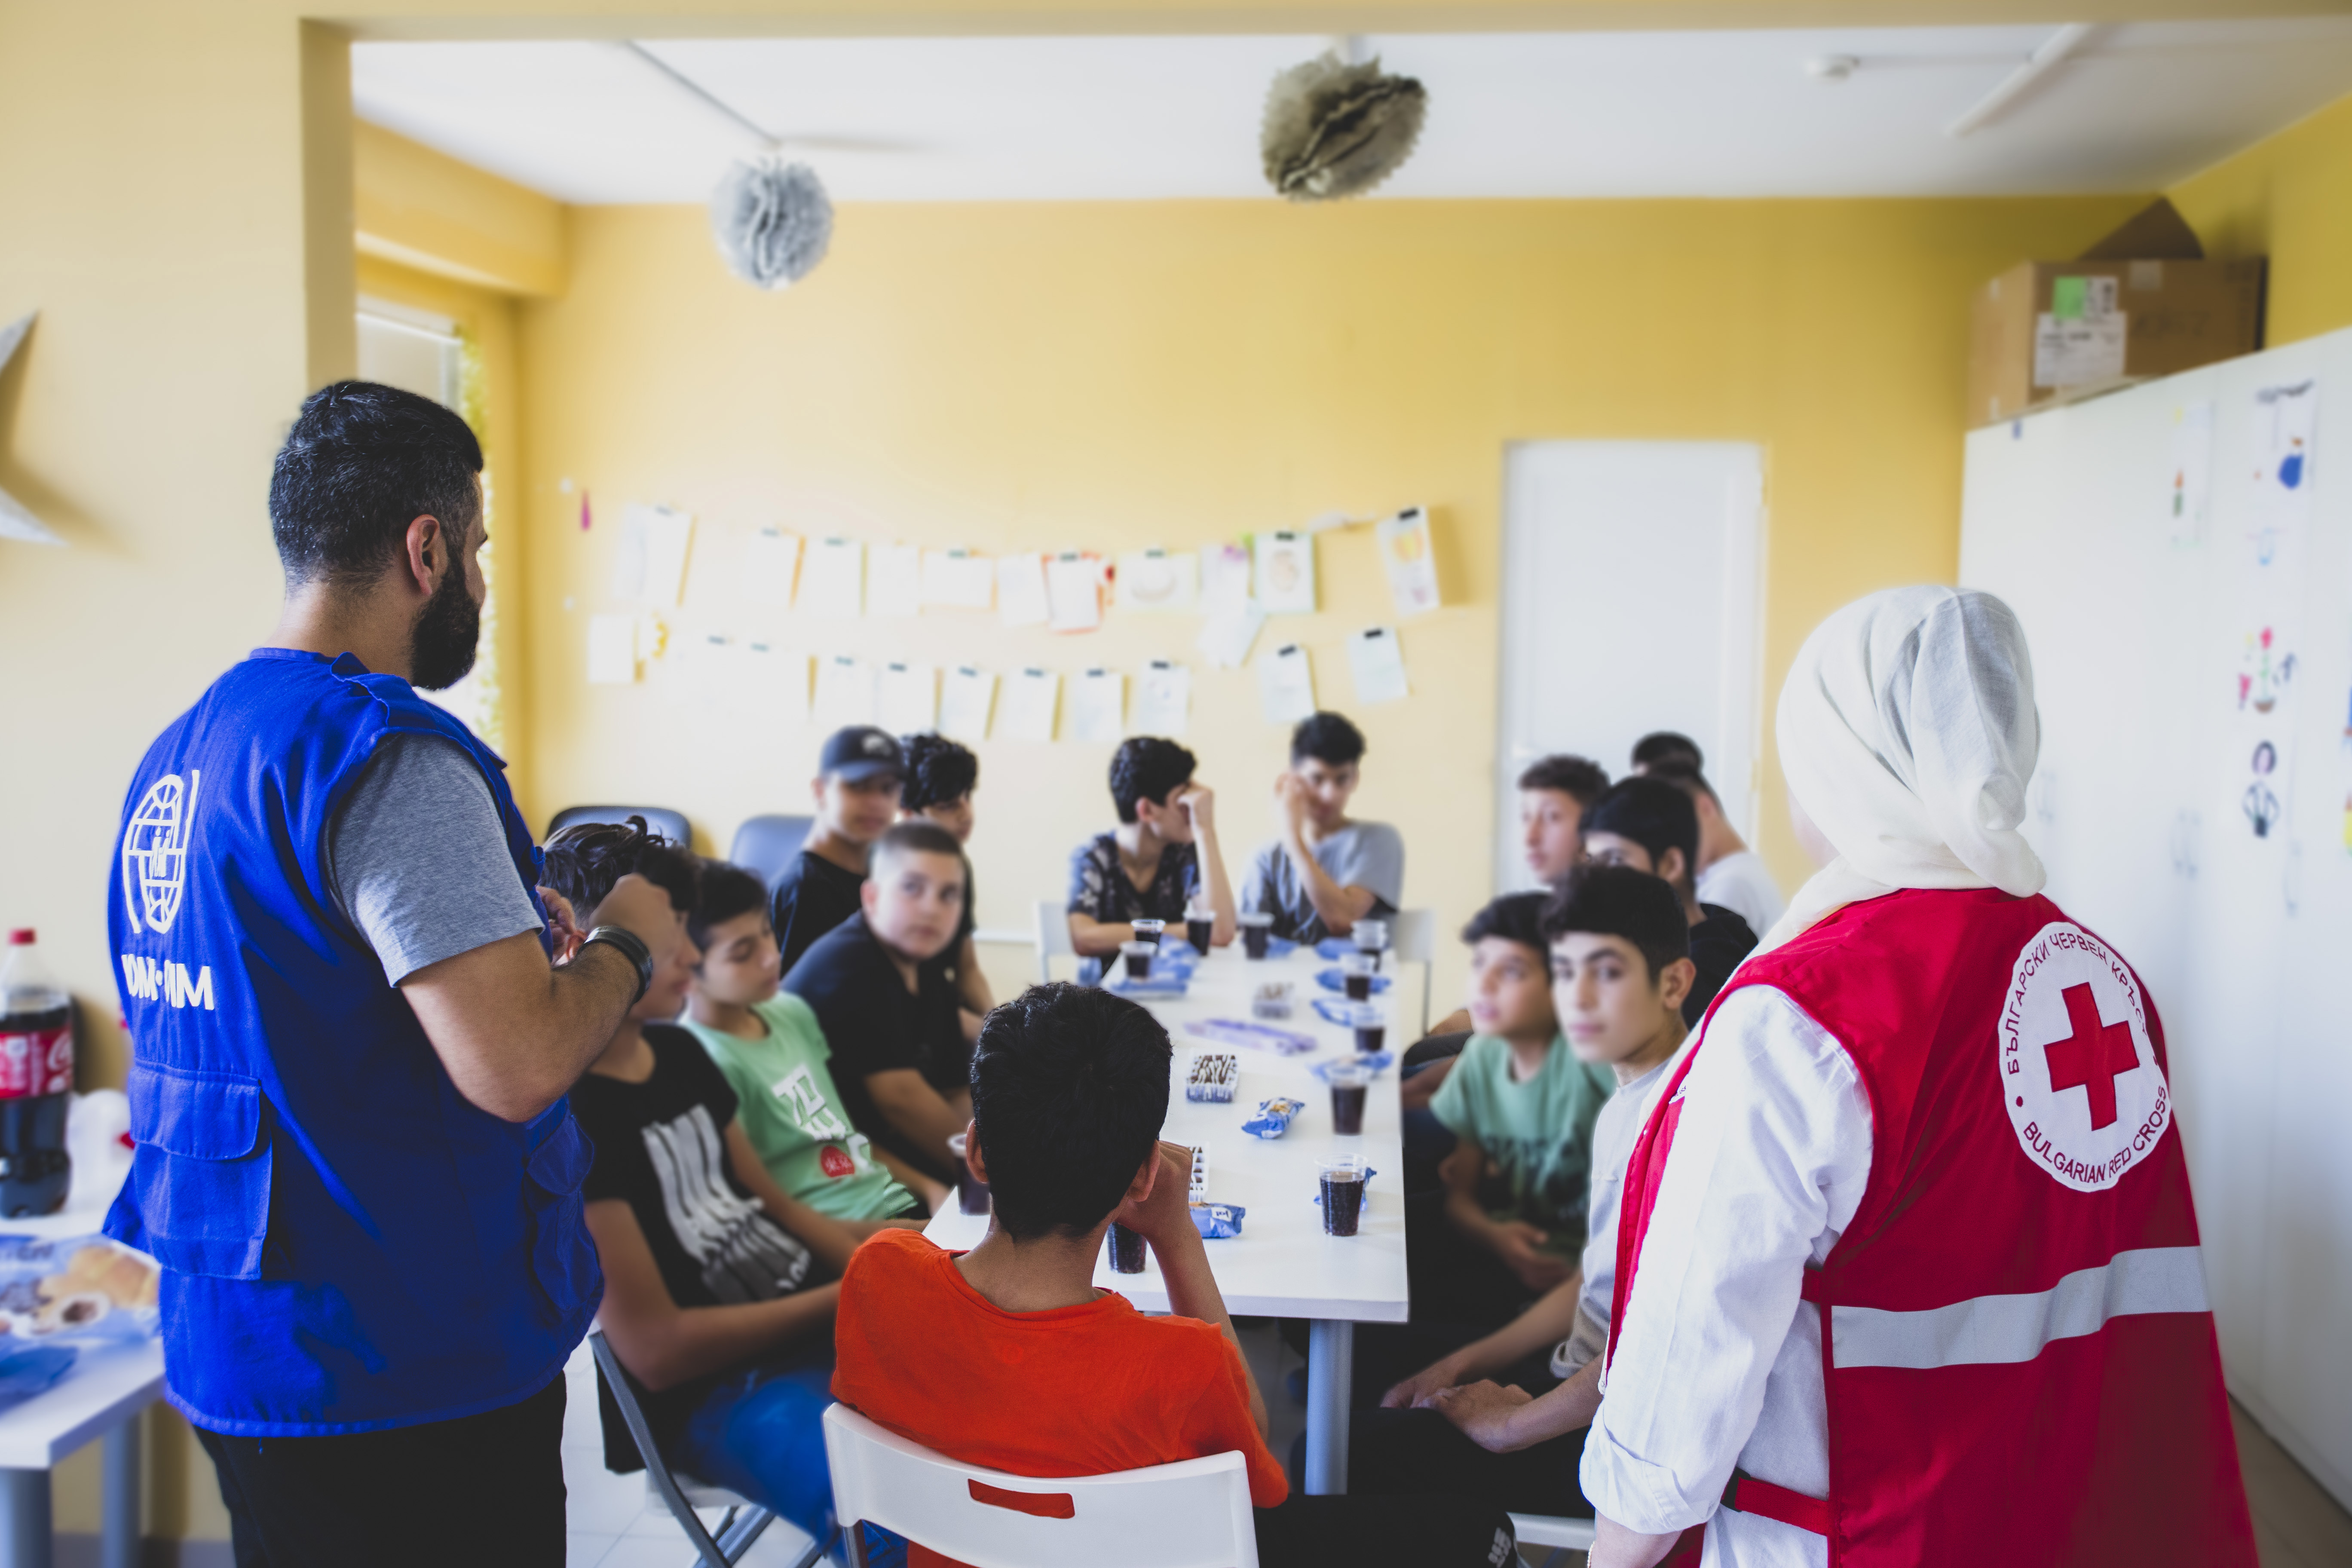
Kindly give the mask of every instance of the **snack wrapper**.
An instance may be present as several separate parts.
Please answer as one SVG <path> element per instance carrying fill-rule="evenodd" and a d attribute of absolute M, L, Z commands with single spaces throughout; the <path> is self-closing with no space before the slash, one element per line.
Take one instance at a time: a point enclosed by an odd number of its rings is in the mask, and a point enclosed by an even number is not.
<path fill-rule="evenodd" d="M 1241 1234 L 1246 1209 L 1242 1205 L 1195 1201 L 1191 1205 L 1190 1213 L 1198 1232 L 1204 1240 L 1230 1239 Z"/>
<path fill-rule="evenodd" d="M 1285 1097 L 1277 1097 L 1259 1102 L 1257 1116 L 1243 1124 L 1243 1131 L 1262 1139 L 1272 1140 L 1284 1136 L 1294 1120 L 1306 1108 L 1303 1101 Z"/>

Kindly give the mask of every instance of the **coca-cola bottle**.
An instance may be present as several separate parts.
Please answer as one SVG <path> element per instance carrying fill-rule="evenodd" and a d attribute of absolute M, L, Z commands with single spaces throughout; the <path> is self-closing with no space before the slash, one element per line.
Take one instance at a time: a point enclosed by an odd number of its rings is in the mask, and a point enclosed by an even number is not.
<path fill-rule="evenodd" d="M 75 1071 L 71 999 L 40 963 L 34 929 L 21 927 L 9 932 L 7 959 L 0 966 L 0 1215 L 12 1217 L 54 1213 L 66 1204 L 71 1170 L 67 1146 L 67 1118 Z"/>

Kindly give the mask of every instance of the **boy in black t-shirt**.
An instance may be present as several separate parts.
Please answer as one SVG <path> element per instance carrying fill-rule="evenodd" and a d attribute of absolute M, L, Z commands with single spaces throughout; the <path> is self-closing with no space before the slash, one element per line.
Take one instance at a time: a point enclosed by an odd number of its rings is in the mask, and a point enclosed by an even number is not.
<path fill-rule="evenodd" d="M 548 844 L 543 879 L 579 910 L 592 911 L 625 874 L 637 873 L 667 891 L 681 925 L 679 944 L 570 1096 L 573 1111 L 596 1150 L 583 1189 L 585 1216 L 606 1281 L 598 1322 L 634 1382 L 665 1457 L 691 1473 L 758 1500 L 817 1538 L 828 1528 L 831 1497 L 820 1417 L 828 1403 L 836 1280 L 856 1246 L 883 1224 L 835 1220 L 788 1196 L 767 1172 L 737 1120 L 738 1100 L 723 1075 L 690 1033 L 655 1020 L 677 1015 L 700 954 L 682 931 L 696 893 L 694 860 L 632 820 L 629 826 L 585 825 L 559 834 Z M 643 1464 L 607 1391 L 601 1400 L 608 1468 L 627 1472 Z"/>
<path fill-rule="evenodd" d="M 820 753 L 820 773 L 812 784 L 817 816 L 807 841 L 776 881 L 771 913 L 787 973 L 811 945 L 857 911 L 871 844 L 897 817 L 906 762 L 899 745 L 887 731 L 871 726 L 849 726 L 829 735 Z"/>
<path fill-rule="evenodd" d="M 1758 934 L 1736 911 L 1697 900 L 1695 884 L 1700 826 L 1690 795 L 1661 779 L 1638 775 L 1619 782 L 1588 809 L 1581 823 L 1586 857 L 1595 864 L 1625 866 L 1658 877 L 1673 887 L 1685 910 L 1696 979 L 1682 1007 L 1686 1024 L 1694 1028 L 1738 964 L 1758 945 Z"/>
<path fill-rule="evenodd" d="M 877 1145 L 944 1182 L 953 1182 L 959 1164 L 945 1143 L 970 1122 L 969 1067 L 971 1048 L 958 1022 L 951 984 L 930 962 L 952 942 L 962 910 L 968 867 L 955 837 L 938 823 L 919 819 L 898 823 L 877 839 L 861 912 L 819 940 L 786 974 L 782 986 L 809 1004 L 833 1052 L 835 1084 L 854 1124 Z"/>

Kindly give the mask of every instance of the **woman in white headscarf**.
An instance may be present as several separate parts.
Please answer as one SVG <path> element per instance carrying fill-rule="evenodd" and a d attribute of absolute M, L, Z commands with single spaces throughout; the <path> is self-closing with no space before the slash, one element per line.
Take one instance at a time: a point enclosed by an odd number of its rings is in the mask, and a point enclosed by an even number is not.
<path fill-rule="evenodd" d="M 2015 615 L 1990 595 L 1919 586 L 1876 594 L 1836 612 L 1807 639 L 1782 692 L 1776 728 L 1797 830 L 1823 866 L 1730 983 L 1673 1070 L 1633 1155 L 1620 1205 L 1617 1281 L 1604 1399 L 1583 1448 L 1581 1486 L 1601 1517 L 1592 1568 L 1639 1568 L 1665 1560 L 1726 1564 L 1827 1564 L 1834 1534 L 1844 1568 L 1984 1563 L 2252 1564 L 2253 1557 L 2155 1016 L 2127 963 L 2040 896 L 2043 868 L 2018 831 L 2040 738 L 2030 659 Z"/>

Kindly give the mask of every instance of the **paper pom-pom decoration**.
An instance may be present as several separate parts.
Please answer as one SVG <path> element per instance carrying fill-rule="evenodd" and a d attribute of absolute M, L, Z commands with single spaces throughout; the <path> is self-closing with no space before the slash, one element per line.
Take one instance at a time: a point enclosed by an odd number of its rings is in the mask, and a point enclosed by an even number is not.
<path fill-rule="evenodd" d="M 1278 194 L 1295 201 L 1332 200 L 1370 190 L 1407 160 L 1414 146 L 1425 116 L 1426 92 L 1417 79 L 1381 74 L 1378 58 L 1360 63 L 1348 63 L 1335 51 L 1278 74 L 1269 91 L 1262 133 L 1262 157 L 1265 175 Z"/>
<path fill-rule="evenodd" d="M 821 182 L 811 167 L 772 155 L 736 163 L 722 180 L 711 201 L 711 224 L 718 248 L 731 272 L 762 289 L 778 289 L 802 279 L 826 256 L 833 224 L 833 207 Z"/>

